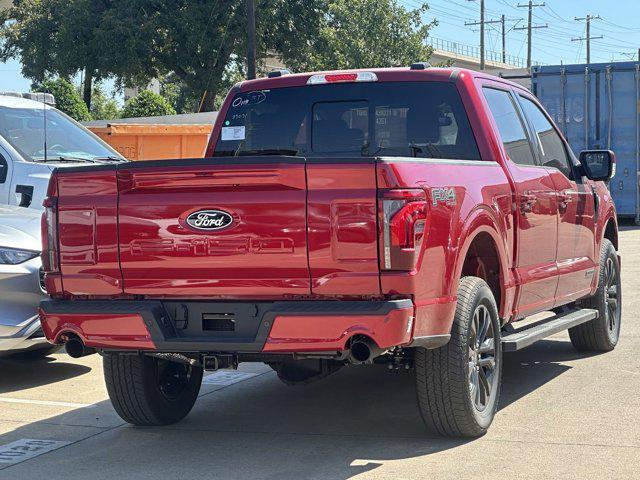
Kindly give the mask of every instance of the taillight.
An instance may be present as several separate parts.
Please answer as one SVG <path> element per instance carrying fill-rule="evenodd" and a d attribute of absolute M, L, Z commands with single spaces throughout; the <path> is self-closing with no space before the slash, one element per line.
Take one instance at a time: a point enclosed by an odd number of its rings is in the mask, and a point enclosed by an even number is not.
<path fill-rule="evenodd" d="M 42 244 L 42 266 L 45 273 L 55 273 L 59 272 L 59 252 L 57 231 L 58 227 L 57 190 L 57 179 L 55 174 L 51 177 L 47 194 L 49 196 L 43 201 L 44 210 L 41 222 Z"/>
<path fill-rule="evenodd" d="M 426 228 L 426 223 L 428 219 L 428 207 L 425 191 L 416 189 L 382 190 L 380 195 L 381 235 L 381 268 L 387 270 L 399 270 L 408 271 L 413 270 L 416 266 Z"/>

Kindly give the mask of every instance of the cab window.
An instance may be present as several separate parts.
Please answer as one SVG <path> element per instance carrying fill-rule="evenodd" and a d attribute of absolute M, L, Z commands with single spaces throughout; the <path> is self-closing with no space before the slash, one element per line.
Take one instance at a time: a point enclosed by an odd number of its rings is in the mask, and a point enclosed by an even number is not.
<path fill-rule="evenodd" d="M 536 162 L 531 147 L 530 143 L 527 137 L 526 130 L 514 103 L 511 95 L 508 91 L 485 87 L 483 91 L 491 112 L 495 121 L 508 157 L 515 163 L 524 166 L 535 166 Z"/>
<path fill-rule="evenodd" d="M 567 178 L 572 178 L 572 173 L 571 162 L 567 153 L 564 142 L 544 113 L 534 102 L 523 96 L 519 95 L 520 102 L 524 113 L 530 122 L 535 133 L 537 146 L 539 152 L 542 165 L 548 167 L 556 168 L 562 172 Z"/>

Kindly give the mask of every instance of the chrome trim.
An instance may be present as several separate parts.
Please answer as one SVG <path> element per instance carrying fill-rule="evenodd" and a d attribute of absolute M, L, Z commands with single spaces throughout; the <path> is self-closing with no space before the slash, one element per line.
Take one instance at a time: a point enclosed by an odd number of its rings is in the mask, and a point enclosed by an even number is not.
<path fill-rule="evenodd" d="M 447 159 L 433 158 L 411 157 L 379 157 L 380 161 L 385 162 L 397 162 L 422 163 L 444 165 L 471 166 L 499 166 L 498 161 L 484 160 L 465 160 Z"/>

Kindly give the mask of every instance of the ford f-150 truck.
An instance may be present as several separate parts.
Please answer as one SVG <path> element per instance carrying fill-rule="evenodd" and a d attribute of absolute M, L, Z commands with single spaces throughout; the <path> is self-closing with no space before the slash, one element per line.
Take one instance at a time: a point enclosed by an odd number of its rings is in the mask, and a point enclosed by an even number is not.
<path fill-rule="evenodd" d="M 487 430 L 497 409 L 504 352 L 516 350 L 566 328 L 577 350 L 609 351 L 617 345 L 620 327 L 621 296 L 616 213 L 606 185 L 616 165 L 611 151 L 584 151 L 578 160 L 535 97 L 517 85 L 479 72 L 415 63 L 412 67 L 298 74 L 274 73 L 267 78 L 243 82 L 231 89 L 216 122 L 205 159 L 70 167 L 55 172 L 50 183 L 43 216 L 43 255 L 46 288 L 51 298 L 41 302 L 40 313 L 46 337 L 76 357 L 97 350 L 103 355 L 106 384 L 113 405 L 123 419 L 137 425 L 164 425 L 181 420 L 194 405 L 205 369 L 234 368 L 241 362 L 265 362 L 287 383 L 304 383 L 327 375 L 348 364 L 385 363 L 392 369 L 414 371 L 419 407 L 428 430 L 451 436 L 479 436 Z M 517 322 L 545 311 L 538 321 Z"/>

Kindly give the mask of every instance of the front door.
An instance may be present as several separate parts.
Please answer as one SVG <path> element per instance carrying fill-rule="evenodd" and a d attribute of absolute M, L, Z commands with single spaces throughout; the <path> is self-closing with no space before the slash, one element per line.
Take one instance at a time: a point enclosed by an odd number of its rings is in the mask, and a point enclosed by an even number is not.
<path fill-rule="evenodd" d="M 548 171 L 556 191 L 558 202 L 558 231 L 557 260 L 559 280 L 556 296 L 556 305 L 562 305 L 589 294 L 597 263 L 598 257 L 595 251 L 595 210 L 594 195 L 591 184 L 588 180 L 577 177 L 567 145 L 543 111 L 533 100 L 523 95 L 518 95 L 519 102 L 532 130 L 540 162 Z"/>
<path fill-rule="evenodd" d="M 484 87 L 484 94 L 501 138 L 507 158 L 506 164 L 513 181 L 515 190 L 514 207 L 514 218 L 516 234 L 514 254 L 516 279 L 519 286 L 515 306 L 515 315 L 521 317 L 554 307 L 557 284 L 556 246 L 558 235 L 558 227 L 557 216 L 558 208 L 555 188 L 548 171 L 537 162 L 524 122 L 520 115 L 511 92 L 501 89 Z"/>

